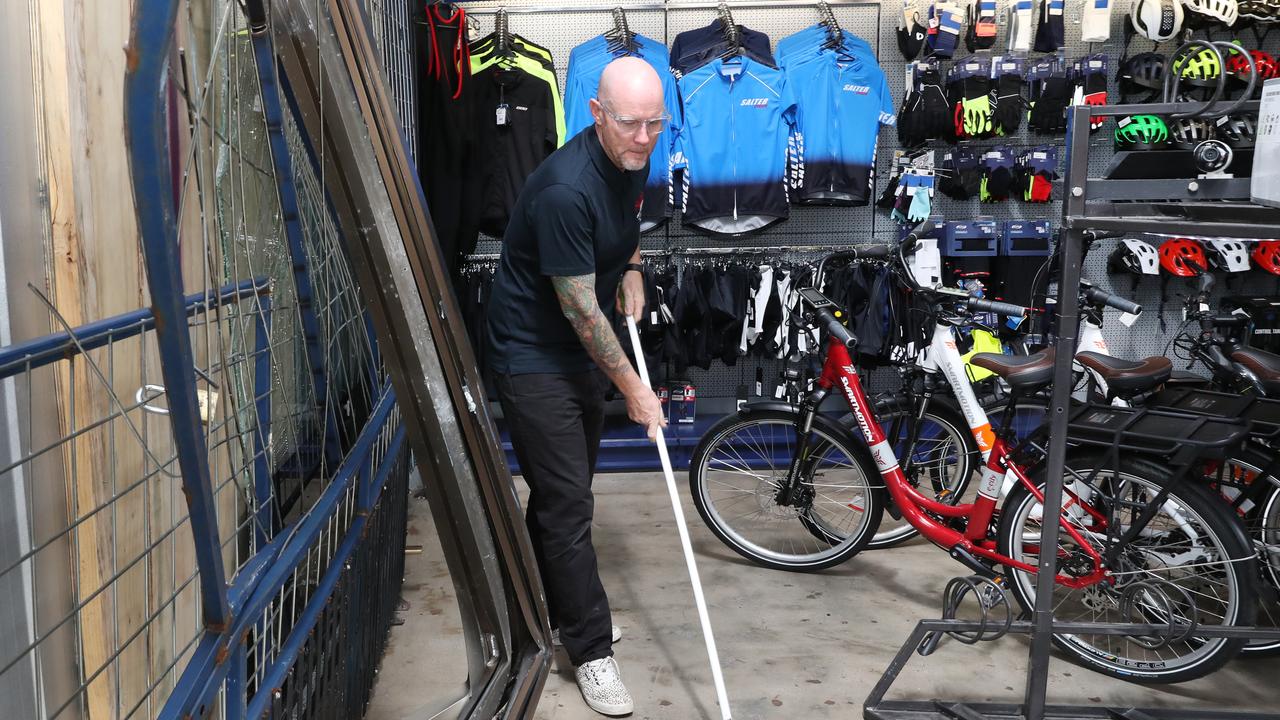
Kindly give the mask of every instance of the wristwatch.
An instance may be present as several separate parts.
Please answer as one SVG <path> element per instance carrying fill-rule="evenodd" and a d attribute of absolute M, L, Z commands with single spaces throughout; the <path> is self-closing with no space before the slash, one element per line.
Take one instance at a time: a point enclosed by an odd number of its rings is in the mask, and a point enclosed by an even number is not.
<path fill-rule="evenodd" d="M 624 270 L 624 275 L 626 271 L 634 271 L 642 274 L 643 276 L 644 268 L 642 264 L 636 263 L 626 263 Z"/>

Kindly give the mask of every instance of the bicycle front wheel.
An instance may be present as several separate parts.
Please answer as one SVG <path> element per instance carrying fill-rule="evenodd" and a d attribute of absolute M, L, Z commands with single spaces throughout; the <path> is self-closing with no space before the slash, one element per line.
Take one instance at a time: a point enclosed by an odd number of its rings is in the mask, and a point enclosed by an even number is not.
<path fill-rule="evenodd" d="M 1166 639 L 1092 634 L 1057 634 L 1054 642 L 1080 664 L 1111 676 L 1142 683 L 1176 683 L 1194 679 L 1212 672 L 1237 655 L 1245 640 L 1176 636 L 1193 622 L 1198 627 L 1245 625 L 1254 621 L 1257 571 L 1250 544 L 1223 502 L 1198 485 L 1186 481 L 1174 487 L 1149 523 L 1122 550 L 1112 571 L 1114 580 L 1078 590 L 1055 584 L 1053 603 L 1055 620 L 1071 622 L 1138 622 L 1171 627 Z M 1106 520 L 1114 509 L 1122 534 L 1168 483 L 1159 467 L 1133 458 L 1122 458 L 1117 474 L 1103 454 L 1069 457 L 1064 479 L 1063 517 L 1099 555 L 1104 553 L 1107 534 Z M 1001 513 L 998 541 L 1001 553 L 1032 566 L 1039 564 L 1043 504 L 1021 483 L 1008 496 Z M 1060 576 L 1084 576 L 1093 570 L 1087 554 L 1068 534 L 1061 533 L 1057 549 Z M 1025 609 L 1035 606 L 1035 574 L 1019 570 L 1009 571 L 1010 588 Z M 1045 486 L 1043 470 L 1036 481 L 1042 492 Z M 1089 481 L 1094 468 L 1105 468 Z"/>
<path fill-rule="evenodd" d="M 809 572 L 837 565 L 862 550 L 875 533 L 883 507 L 883 484 L 864 447 L 836 424 L 820 416 L 815 421 L 808 447 L 799 448 L 795 413 L 755 410 L 724 418 L 705 434 L 690 461 L 690 487 L 695 506 L 712 532 L 735 552 L 767 568 Z M 792 461 L 803 450 L 798 482 L 789 499 L 782 493 Z"/>

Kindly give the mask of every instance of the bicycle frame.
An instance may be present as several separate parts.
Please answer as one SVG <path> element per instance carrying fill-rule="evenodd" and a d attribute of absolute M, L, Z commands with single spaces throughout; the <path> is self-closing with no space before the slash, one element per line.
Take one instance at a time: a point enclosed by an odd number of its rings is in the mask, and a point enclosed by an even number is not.
<path fill-rule="evenodd" d="M 822 373 L 817 382 L 818 392 L 824 395 L 837 387 L 845 398 L 870 448 L 872 456 L 894 502 L 906 520 L 932 542 L 954 553 L 958 550 L 1009 567 L 1032 573 L 1037 572 L 1037 567 L 1000 554 L 987 536 L 987 530 L 994 514 L 1003 478 L 1011 475 L 1011 482 L 1022 482 L 1043 504 L 1044 496 L 1008 454 L 1005 443 L 995 435 L 965 376 L 964 364 L 947 325 L 937 323 L 929 354 L 924 361 L 925 367 L 947 375 L 985 460 L 976 502 L 952 505 L 929 498 L 914 488 L 908 481 L 867 397 L 847 349 L 837 341 L 829 340 Z M 1061 528 L 1087 553 L 1094 563 L 1094 571 L 1085 577 L 1055 576 L 1056 583 L 1075 589 L 1091 586 L 1107 579 L 1101 557 L 1067 520 L 1065 513 L 1059 521 Z M 963 521 L 963 532 L 935 519 L 929 514 Z M 1108 519 L 1086 504 L 1079 503 L 1080 508 L 1104 525 Z M 1069 502 L 1078 503 L 1078 498 L 1067 488 Z"/>

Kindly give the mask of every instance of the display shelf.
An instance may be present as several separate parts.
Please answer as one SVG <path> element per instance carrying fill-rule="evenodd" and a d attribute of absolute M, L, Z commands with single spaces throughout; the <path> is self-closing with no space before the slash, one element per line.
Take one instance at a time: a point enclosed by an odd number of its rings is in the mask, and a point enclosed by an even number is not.
<path fill-rule="evenodd" d="M 1153 181 L 1139 187 L 1090 177 L 1090 117 L 1174 113 L 1202 109 L 1204 104 L 1158 104 L 1109 106 L 1074 106 L 1068 109 L 1067 145 L 1057 305 L 1060 311 L 1056 344 L 1070 349 L 1077 346 L 1079 310 L 1073 299 L 1062 297 L 1061 288 L 1076 288 L 1080 282 L 1084 243 L 1106 233 L 1196 234 L 1251 238 L 1280 237 L 1280 211 L 1246 202 L 1247 182 L 1208 182 L 1196 186 L 1201 198 L 1184 200 L 1176 217 L 1169 214 L 1176 204 L 1163 197 L 1160 202 L 1115 202 L 1117 188 L 1128 187 L 1144 195 L 1169 193 L 1177 183 L 1190 190 L 1189 181 Z M 1070 718 L 1110 718 L 1178 720 L 1253 720 L 1279 717 L 1275 714 L 1216 710 L 1139 709 L 1130 707 L 1051 706 L 1046 703 L 1052 639 L 1055 633 L 1081 633 L 1123 635 L 1160 633 L 1165 627 L 1055 621 L 1052 604 L 1057 558 L 1051 555 L 1040 560 L 1035 587 L 1036 602 L 1029 621 L 1013 622 L 1007 632 L 1031 636 L 1026 688 L 1022 704 L 971 704 L 941 700 L 926 702 L 884 701 L 884 696 L 914 652 L 931 632 L 982 632 L 986 624 L 948 619 L 920 621 L 864 704 L 864 717 L 875 720 L 938 718 L 976 720 L 1014 717 L 1027 720 Z M 1059 352 L 1056 356 L 1049 412 L 1049 445 L 1044 476 L 1050 479 L 1045 488 L 1041 547 L 1058 547 L 1068 429 L 1073 352 Z M 1213 627 L 1196 629 L 1197 636 L 1263 639 L 1280 638 L 1280 629 L 1252 627 Z M 1240 103 L 1217 103 L 1210 111 L 1219 112 L 1240 107 Z M 1091 197 L 1109 200 L 1089 202 Z"/>

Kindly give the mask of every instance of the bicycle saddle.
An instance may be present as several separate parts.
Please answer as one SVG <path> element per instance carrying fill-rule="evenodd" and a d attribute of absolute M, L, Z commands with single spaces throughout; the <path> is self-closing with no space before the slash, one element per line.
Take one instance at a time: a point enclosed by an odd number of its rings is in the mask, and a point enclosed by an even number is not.
<path fill-rule="evenodd" d="M 1084 365 L 1095 371 L 1106 383 L 1111 392 L 1118 395 L 1139 393 L 1154 389 L 1168 380 L 1172 374 L 1172 363 L 1168 358 L 1161 356 L 1152 356 L 1139 361 L 1126 360 L 1098 353 L 1086 351 L 1077 354 L 1076 359 Z"/>
<path fill-rule="evenodd" d="M 988 370 L 998 375 L 1008 383 L 1014 391 L 1021 393 L 1033 392 L 1051 382 L 1054 368 L 1055 352 L 1052 348 L 1046 348 L 1030 355 L 1014 356 L 995 353 L 976 353 L 970 359 L 971 364 Z"/>
<path fill-rule="evenodd" d="M 1280 396 L 1280 355 L 1252 348 L 1240 348 L 1231 353 L 1231 359 L 1246 368 L 1256 376 L 1264 391 L 1269 396 Z"/>

